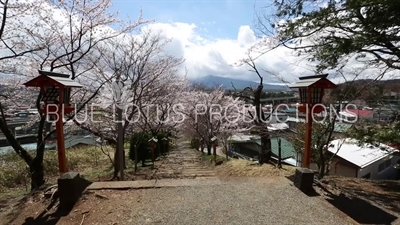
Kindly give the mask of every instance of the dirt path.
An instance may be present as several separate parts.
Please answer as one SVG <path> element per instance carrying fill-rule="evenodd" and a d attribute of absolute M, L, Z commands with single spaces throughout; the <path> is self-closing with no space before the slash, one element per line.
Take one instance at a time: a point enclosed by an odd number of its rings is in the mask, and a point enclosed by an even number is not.
<path fill-rule="evenodd" d="M 215 177 L 214 168 L 212 165 L 201 158 L 202 153 L 193 149 L 190 149 L 185 142 L 179 141 L 178 146 L 167 155 L 155 164 L 155 170 L 153 175 L 153 179 L 159 179 L 182 178 L 210 177 Z"/>

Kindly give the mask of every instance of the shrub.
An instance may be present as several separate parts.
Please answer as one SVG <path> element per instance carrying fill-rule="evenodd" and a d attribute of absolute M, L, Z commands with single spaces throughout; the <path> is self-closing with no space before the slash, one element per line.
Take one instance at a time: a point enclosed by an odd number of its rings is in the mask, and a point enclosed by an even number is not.
<path fill-rule="evenodd" d="M 149 133 L 145 132 L 138 132 L 133 134 L 130 141 L 130 146 L 129 157 L 133 162 L 135 159 L 135 147 L 137 148 L 138 160 L 142 162 L 142 165 L 144 165 L 146 159 L 150 159 L 151 157 L 149 140 L 151 139 L 151 135 Z"/>
<path fill-rule="evenodd" d="M 166 132 L 160 132 L 157 134 L 158 144 L 159 152 L 161 153 L 165 153 L 169 151 L 170 145 L 171 134 Z M 165 146 L 163 140 L 163 139 L 166 138 L 169 140 Z"/>
<path fill-rule="evenodd" d="M 190 145 L 191 148 L 198 149 L 199 148 L 200 140 L 197 138 L 192 138 Z"/>

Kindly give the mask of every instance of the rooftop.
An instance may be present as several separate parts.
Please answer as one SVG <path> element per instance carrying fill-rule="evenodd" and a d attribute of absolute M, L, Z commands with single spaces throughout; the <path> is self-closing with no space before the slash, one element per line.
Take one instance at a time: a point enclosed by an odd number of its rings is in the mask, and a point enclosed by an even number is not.
<path fill-rule="evenodd" d="M 245 142 L 254 140 L 259 138 L 259 136 L 257 135 L 238 134 L 236 134 L 231 136 L 227 139 L 230 141 L 235 142 Z"/>
<path fill-rule="evenodd" d="M 293 84 L 289 85 L 289 88 L 304 88 L 311 87 L 315 85 L 318 85 L 324 88 L 328 89 L 335 88 L 336 86 L 336 85 L 327 79 L 328 74 L 322 74 L 324 75 L 319 75 L 303 77 L 299 77 L 300 81 L 297 82 Z"/>
<path fill-rule="evenodd" d="M 275 131 L 289 129 L 289 128 L 288 124 L 287 124 L 283 122 L 284 123 L 275 123 L 269 124 L 268 129 L 270 131 Z"/>
<path fill-rule="evenodd" d="M 345 123 L 336 121 L 334 127 L 334 132 L 343 133 L 348 131 L 353 125 L 354 124 Z M 301 118 L 289 117 L 287 117 L 286 122 L 304 123 L 305 123 L 305 119 Z"/>
<path fill-rule="evenodd" d="M 338 113 L 342 116 L 349 117 L 355 117 L 353 118 L 357 117 L 357 114 L 352 112 L 350 112 L 346 110 L 347 111 L 342 111 Z"/>
<path fill-rule="evenodd" d="M 371 115 L 372 115 L 373 111 L 374 110 L 367 110 L 351 109 L 347 109 L 344 111 L 361 117 L 367 117 Z"/>
<path fill-rule="evenodd" d="M 366 144 L 360 144 L 360 141 L 353 139 L 348 138 L 346 139 L 339 139 L 331 141 L 328 151 L 336 155 L 357 166 L 363 168 L 375 162 L 388 156 L 392 153 L 398 151 L 398 150 L 387 145 L 380 143 L 376 145 Z"/>
<path fill-rule="evenodd" d="M 67 87 L 75 87 L 79 88 L 83 87 L 82 85 L 71 79 L 69 75 L 51 72 L 43 71 L 39 70 L 39 72 L 40 76 L 38 76 L 27 82 L 24 85 L 28 87 L 38 87 L 44 85 L 43 82 L 50 80 L 51 80 L 58 84 Z"/>

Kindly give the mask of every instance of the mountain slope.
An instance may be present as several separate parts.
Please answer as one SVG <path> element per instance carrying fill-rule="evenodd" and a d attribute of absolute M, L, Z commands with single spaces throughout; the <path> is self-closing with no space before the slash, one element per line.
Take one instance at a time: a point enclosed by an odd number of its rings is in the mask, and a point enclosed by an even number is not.
<path fill-rule="evenodd" d="M 211 88 L 212 87 L 218 86 L 222 85 L 224 89 L 229 90 L 236 88 L 238 90 L 242 90 L 247 87 L 257 87 L 258 83 L 256 82 L 238 79 L 229 78 L 216 76 L 209 75 L 209 76 L 202 77 L 191 79 L 189 80 L 192 82 L 199 83 Z M 288 90 L 288 87 L 284 85 L 278 85 L 268 84 L 264 83 L 264 91 L 284 91 Z M 234 88 L 232 86 L 233 83 Z"/>

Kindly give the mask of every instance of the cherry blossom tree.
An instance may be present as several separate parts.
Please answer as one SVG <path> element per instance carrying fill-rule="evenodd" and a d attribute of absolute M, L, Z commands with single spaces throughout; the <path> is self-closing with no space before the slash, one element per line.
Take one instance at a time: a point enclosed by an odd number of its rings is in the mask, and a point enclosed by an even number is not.
<path fill-rule="evenodd" d="M 255 89 L 251 87 L 247 87 L 242 91 L 237 91 L 236 95 L 243 99 L 247 99 L 251 101 L 255 109 L 255 113 L 251 115 L 254 119 L 254 122 L 258 129 L 261 137 L 261 152 L 259 158 L 260 165 L 269 161 L 271 156 L 271 141 L 266 122 L 267 118 L 262 108 L 261 101 L 261 95 L 264 87 L 263 85 L 264 77 L 258 69 L 255 62 L 255 58 L 252 55 L 253 48 L 249 49 L 247 54 L 247 58 L 242 59 L 236 66 L 246 66 L 259 77 L 259 84 Z M 245 94 L 246 92 L 251 94 Z"/>
<path fill-rule="evenodd" d="M 37 28 L 35 21 L 29 19 L 36 15 L 34 14 L 39 10 L 47 3 L 43 0 L 33 1 L 12 1 L 6 0 L 0 2 L 0 13 L 1 17 L 0 26 L 0 61 L 2 61 L 0 68 L 1 72 L 6 73 L 12 73 L 16 72 L 15 63 L 14 59 L 32 54 L 45 48 L 45 43 L 38 42 L 31 37 L 37 37 L 35 30 Z"/>
<path fill-rule="evenodd" d="M 160 103 L 174 103 L 176 97 L 176 93 L 183 89 L 187 84 L 186 78 L 178 78 L 178 67 L 182 64 L 183 60 L 167 54 L 163 51 L 165 46 L 170 40 L 165 38 L 158 33 L 150 30 L 142 29 L 141 35 L 134 35 L 128 34 L 116 39 L 109 40 L 100 47 L 104 49 L 99 61 L 100 67 L 97 68 L 97 79 L 105 84 L 101 90 L 101 94 L 92 101 L 98 105 L 97 111 L 102 114 L 101 122 L 87 121 L 80 123 L 76 121 L 77 125 L 86 130 L 102 138 L 112 144 L 117 145 L 117 140 L 121 137 L 122 141 L 137 131 L 142 130 L 156 132 L 166 127 L 166 123 L 158 123 L 148 116 L 156 114 L 156 108 L 150 106 L 153 105 L 163 106 L 162 110 L 165 113 L 171 110 L 172 104 L 165 104 L 161 105 Z M 117 179 L 120 166 L 120 161 L 118 157 L 114 157 L 114 178 Z M 115 127 L 122 123 L 122 133 L 117 132 L 117 128 L 104 129 L 105 123 L 110 127 Z M 120 155 L 120 151 L 124 151 L 122 147 L 116 147 L 115 156 Z"/>
<path fill-rule="evenodd" d="M 96 95 L 103 84 L 93 79 L 93 72 L 102 53 L 98 47 L 101 43 L 119 36 L 147 22 L 139 16 L 138 20 L 124 24 L 114 13 L 108 13 L 111 5 L 111 1 L 88 0 L 84 1 L 73 0 L 65 1 L 31 1 L 27 0 L 12 7 L 9 1 L 3 1 L 0 6 L 3 13 L 3 20 L 1 26 L 3 30 L 12 30 L 12 32 L 3 32 L 0 37 L 3 44 L 2 48 L 9 52 L 9 57 L 1 58 L 2 65 L 19 65 L 13 72 L 5 69 L 1 71 L 9 71 L 14 78 L 21 77 L 21 82 L 37 74 L 37 69 L 71 74 L 71 79 L 76 79 L 87 86 L 73 94 L 79 103 L 78 112 L 90 100 Z M 46 115 L 39 115 L 38 143 L 35 157 L 22 148 L 8 128 L 4 115 L 0 120 L 0 128 L 15 151 L 29 166 L 31 174 L 31 189 L 37 189 L 44 183 L 43 162 L 45 141 L 53 132 L 46 132 Z M 40 101 L 41 97 L 39 93 L 35 101 L 27 105 L 34 104 L 39 111 L 41 107 Z M 26 99 L 31 100 L 33 95 L 25 95 Z M 119 29 L 110 29 L 114 25 Z M 10 33 L 11 37 L 4 36 Z M 17 76 L 22 73 L 26 76 Z M 6 21 L 6 15 L 10 15 Z M 39 7 L 34 6 L 39 3 Z"/>
<path fill-rule="evenodd" d="M 224 136 L 231 131 L 234 126 L 246 125 L 252 120 L 246 120 L 247 110 L 245 106 L 245 102 L 229 96 L 225 96 L 225 91 L 220 87 L 209 93 L 202 91 L 193 91 L 182 93 L 183 108 L 182 112 L 185 116 L 185 121 L 181 129 L 185 132 L 183 133 L 191 138 L 197 137 L 203 140 L 207 148 L 207 154 L 211 156 L 212 138 L 224 132 Z"/>
<path fill-rule="evenodd" d="M 179 112 L 183 105 L 180 98 L 182 92 L 188 91 L 189 83 L 186 77 L 179 77 L 175 74 L 162 80 L 163 84 L 159 84 L 157 89 L 153 90 L 156 94 L 152 97 L 140 103 L 141 115 L 137 124 L 141 130 L 147 131 L 153 135 L 155 135 L 161 131 L 168 133 L 175 131 L 181 126 L 184 121 L 184 115 Z"/>

